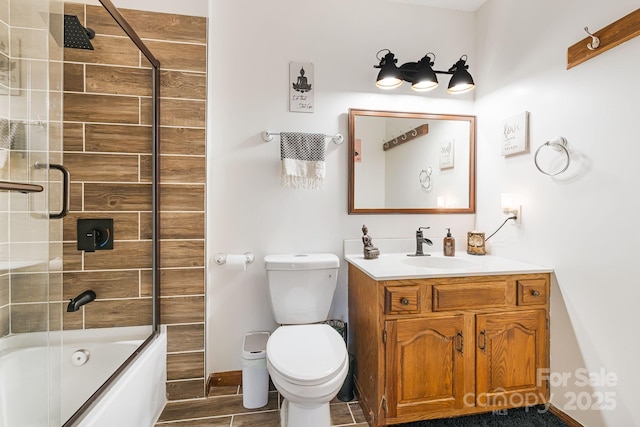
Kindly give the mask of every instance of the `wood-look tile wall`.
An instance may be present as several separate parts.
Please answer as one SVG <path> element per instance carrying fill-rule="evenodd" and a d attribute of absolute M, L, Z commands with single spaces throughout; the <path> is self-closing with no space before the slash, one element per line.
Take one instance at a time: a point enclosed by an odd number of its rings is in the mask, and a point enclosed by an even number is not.
<path fill-rule="evenodd" d="M 97 300 L 76 313 L 64 313 L 64 328 L 93 328 L 147 324 L 151 323 L 151 88 L 151 70 L 149 64 L 102 7 L 66 2 L 65 13 L 77 15 L 83 24 L 95 30 L 94 51 L 65 49 L 64 68 L 64 163 L 71 170 L 72 190 L 71 214 L 64 220 L 64 257 L 63 298 L 68 299 L 89 288 L 97 292 Z M 203 398 L 205 394 L 205 271 L 205 193 L 206 173 L 205 150 L 206 104 L 206 18 L 121 9 L 121 13 L 161 63 L 160 161 L 161 323 L 168 325 L 167 391 L 169 399 Z M 115 250 L 86 253 L 76 250 L 76 224 L 77 218 L 114 218 Z"/>

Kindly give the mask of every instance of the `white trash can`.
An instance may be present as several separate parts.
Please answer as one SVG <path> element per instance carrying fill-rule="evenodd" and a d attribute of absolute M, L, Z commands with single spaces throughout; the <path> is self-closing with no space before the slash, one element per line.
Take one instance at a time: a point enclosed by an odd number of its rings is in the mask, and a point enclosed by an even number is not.
<path fill-rule="evenodd" d="M 245 335 L 243 340 L 242 361 L 242 376 L 243 406 L 248 409 L 253 409 L 262 407 L 266 405 L 268 401 L 269 375 L 267 370 L 266 355 L 266 346 L 269 336 L 269 332 L 250 332 Z"/>

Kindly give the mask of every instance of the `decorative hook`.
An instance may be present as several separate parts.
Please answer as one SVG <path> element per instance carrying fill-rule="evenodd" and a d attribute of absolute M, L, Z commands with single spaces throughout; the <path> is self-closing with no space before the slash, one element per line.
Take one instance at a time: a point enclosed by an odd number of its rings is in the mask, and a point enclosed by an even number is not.
<path fill-rule="evenodd" d="M 600 44 L 600 39 L 596 36 L 589 32 L 589 31 L 588 27 L 584 27 L 585 32 L 592 38 L 592 42 L 587 44 L 587 48 L 590 50 L 594 50 L 598 48 Z"/>

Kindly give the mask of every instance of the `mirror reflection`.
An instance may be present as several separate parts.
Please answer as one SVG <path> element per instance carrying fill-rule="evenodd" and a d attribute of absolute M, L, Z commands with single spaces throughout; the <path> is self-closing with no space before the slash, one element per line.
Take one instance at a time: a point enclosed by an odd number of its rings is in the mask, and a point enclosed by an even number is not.
<path fill-rule="evenodd" d="M 349 214 L 368 213 L 473 213 L 475 209 L 475 116 L 363 110 L 349 109 Z"/>

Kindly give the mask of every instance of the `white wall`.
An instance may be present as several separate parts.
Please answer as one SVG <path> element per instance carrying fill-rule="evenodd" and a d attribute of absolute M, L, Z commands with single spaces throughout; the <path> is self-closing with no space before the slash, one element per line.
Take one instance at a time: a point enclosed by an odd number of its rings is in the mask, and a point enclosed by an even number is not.
<path fill-rule="evenodd" d="M 449 208 L 469 208 L 469 145 L 470 125 L 469 121 L 438 120 L 428 121 L 429 127 L 429 133 L 414 140 L 384 152 L 388 170 L 396 172 L 386 174 L 387 194 L 386 206 L 391 207 L 401 206 L 422 207 L 437 207 L 438 197 L 445 197 L 447 201 L 445 206 Z M 454 161 L 454 167 L 440 168 L 441 151 L 443 143 L 454 140 L 452 154 Z M 422 187 L 420 181 L 420 173 L 431 168 L 431 189 L 427 190 Z M 401 130 L 395 130 L 388 137 L 401 134 Z M 403 129 L 410 129 L 411 125 L 405 125 Z"/>
<path fill-rule="evenodd" d="M 473 229 L 474 215 L 347 215 L 347 143 L 338 146 L 328 141 L 326 184 L 323 190 L 293 190 L 280 188 L 279 140 L 266 143 L 259 136 L 264 130 L 336 133 L 347 135 L 347 113 L 349 108 L 470 114 L 473 106 L 473 94 L 454 97 L 446 94 L 446 83 L 428 95 L 414 95 L 407 85 L 395 91 L 382 93 L 375 88 L 377 50 L 388 48 L 394 52 L 400 63 L 418 60 L 429 51 L 435 52 L 437 69 L 449 67 L 462 55 L 467 53 L 472 70 L 476 63 L 473 38 L 474 18 L 473 13 L 428 9 L 376 0 L 274 0 L 267 2 L 244 0 L 210 0 L 210 62 L 208 230 L 207 372 L 216 372 L 241 369 L 241 341 L 247 331 L 275 329 L 267 294 L 263 257 L 268 253 L 331 252 L 342 256 L 342 241 L 346 238 L 361 238 L 361 225 L 366 224 L 373 239 L 387 237 L 413 237 L 418 226 L 431 226 L 430 235 L 440 246 L 448 226 L 463 245 L 467 231 Z M 311 114 L 288 112 L 288 74 L 290 61 L 313 62 L 315 74 L 315 112 Z M 211 260 L 217 252 L 236 254 L 248 251 L 256 254 L 256 261 L 243 271 L 219 267 Z M 346 267 L 342 261 L 331 317 L 347 320 Z M 443 36 L 450 33 L 455 29 L 455 37 Z"/>
<path fill-rule="evenodd" d="M 169 13 L 194 16 L 208 16 L 208 0 L 190 0 L 186 1 L 164 0 L 111 0 L 114 5 L 119 8 L 128 9 L 150 11 L 164 13 Z M 88 4 L 99 5 L 99 0 L 69 0 L 79 3 L 84 3 Z"/>
<path fill-rule="evenodd" d="M 492 253 L 551 266 L 555 269 L 551 314 L 551 365 L 554 376 L 571 375 L 563 386 L 561 381 L 552 382 L 552 403 L 588 427 L 640 425 L 640 414 L 637 409 L 640 374 L 638 367 L 639 342 L 635 328 L 640 322 L 636 298 L 640 297 L 638 251 L 639 230 L 634 221 L 638 207 L 637 164 L 640 153 L 638 122 L 640 86 L 627 80 L 640 66 L 640 38 L 636 38 L 570 70 L 566 70 L 566 49 L 586 36 L 583 29 L 586 25 L 595 32 L 638 8 L 637 2 L 626 0 L 598 0 L 536 1 L 490 0 L 477 12 L 476 56 L 482 60 L 472 71 L 477 85 L 476 93 L 478 124 L 478 229 L 491 232 L 501 221 L 500 192 L 519 193 L 523 199 L 522 226 L 507 226 L 490 241 Z M 502 119 L 523 111 L 530 111 L 531 153 L 505 158 L 500 155 L 499 136 Z M 542 143 L 558 135 L 566 137 L 572 156 L 569 171 L 554 178 L 543 175 L 534 166 L 533 153 Z M 616 386 L 583 386 L 582 369 L 602 377 L 601 372 L 617 376 Z"/>
<path fill-rule="evenodd" d="M 363 190 L 354 195 L 354 207 L 359 208 L 369 208 L 384 207 L 386 199 L 385 180 L 387 173 L 385 162 L 385 152 L 381 149 L 369 149 L 369 147 L 376 147 L 381 145 L 380 140 L 380 135 L 385 135 L 385 121 L 375 117 L 367 116 L 357 117 L 355 126 L 356 132 L 353 138 L 360 139 L 361 143 L 361 162 L 354 162 L 354 187 Z"/>

